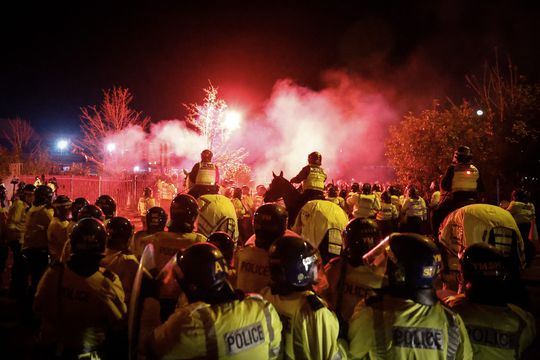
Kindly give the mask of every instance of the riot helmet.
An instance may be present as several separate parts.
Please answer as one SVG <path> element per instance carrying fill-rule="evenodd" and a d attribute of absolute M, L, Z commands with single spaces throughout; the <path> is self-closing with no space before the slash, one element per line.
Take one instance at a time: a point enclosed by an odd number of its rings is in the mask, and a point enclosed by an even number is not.
<path fill-rule="evenodd" d="M 288 215 L 287 211 L 284 207 L 277 204 L 263 204 L 255 211 L 253 218 L 253 224 L 254 232 L 256 237 L 255 244 L 258 247 L 268 250 L 273 241 L 282 236 L 285 232 L 287 228 L 287 223 Z"/>
<path fill-rule="evenodd" d="M 530 196 L 529 196 L 528 192 L 523 189 L 516 189 L 512 192 L 511 196 L 512 200 L 525 203 L 529 202 L 529 200 Z"/>
<path fill-rule="evenodd" d="M 199 209 L 197 201 L 193 196 L 186 194 L 178 194 L 172 201 L 170 209 L 170 220 L 169 231 L 181 233 L 188 233 L 193 231 L 195 226 L 195 222 L 199 213 Z"/>
<path fill-rule="evenodd" d="M 373 183 L 372 190 L 374 192 L 381 192 L 382 189 L 380 184 L 379 183 L 375 183 L 374 185 Z"/>
<path fill-rule="evenodd" d="M 78 221 L 84 218 L 93 218 L 101 221 L 105 220 L 105 216 L 100 208 L 94 205 L 86 205 L 79 210 L 77 217 Z"/>
<path fill-rule="evenodd" d="M 378 244 L 381 239 L 381 233 L 376 222 L 372 220 L 356 218 L 349 222 L 343 232 L 343 255 L 351 266 L 356 267 L 362 264 L 362 257 L 369 251 Z"/>
<path fill-rule="evenodd" d="M 226 260 L 220 251 L 215 245 L 206 242 L 193 244 L 183 251 L 177 254 L 176 261 L 181 272 L 179 283 L 182 289 L 186 294 L 190 302 L 199 301 L 204 301 L 212 304 L 216 298 L 216 294 L 227 284 L 227 265 Z"/>
<path fill-rule="evenodd" d="M 283 295 L 294 291 L 302 291 L 310 288 L 317 278 L 320 259 L 316 249 L 306 241 L 300 237 L 294 236 L 284 236 L 276 240 L 271 246 L 269 250 L 269 260 L 271 279 L 272 290 Z"/>
<path fill-rule="evenodd" d="M 21 200 L 22 200 L 29 205 L 31 205 L 34 201 L 34 193 L 37 187 L 32 184 L 25 184 L 22 188 L 22 195 Z"/>
<path fill-rule="evenodd" d="M 149 209 L 146 214 L 146 224 L 148 233 L 154 233 L 159 231 L 163 231 L 166 225 L 168 216 L 164 209 L 156 206 Z"/>
<path fill-rule="evenodd" d="M 103 212 L 104 214 L 106 219 L 112 218 L 116 213 L 117 206 L 115 201 L 111 196 L 107 195 L 102 195 L 97 198 L 95 205 L 99 207 Z"/>
<path fill-rule="evenodd" d="M 328 197 L 332 198 L 336 198 L 338 195 L 336 188 L 333 186 L 331 186 L 328 190 Z"/>
<path fill-rule="evenodd" d="M 407 196 L 412 199 L 418 199 L 419 197 L 419 192 L 415 185 L 409 185 L 407 189 Z"/>
<path fill-rule="evenodd" d="M 206 149 L 201 152 L 201 161 L 204 162 L 211 162 L 213 157 L 213 154 L 211 150 L 207 149 Z"/>
<path fill-rule="evenodd" d="M 75 199 L 72 203 L 71 207 L 72 219 L 73 221 L 77 221 L 79 217 L 79 211 L 84 207 L 88 205 L 89 205 L 89 203 L 85 198 L 81 197 Z"/>
<path fill-rule="evenodd" d="M 127 249 L 134 231 L 134 228 L 132 224 L 127 218 L 121 217 L 112 217 L 106 225 L 106 229 L 108 238 L 107 243 L 107 247 L 112 249 L 123 250 Z"/>
<path fill-rule="evenodd" d="M 387 191 L 383 191 L 381 194 L 381 200 L 383 203 L 390 204 L 391 202 L 391 196 L 389 192 Z"/>
<path fill-rule="evenodd" d="M 460 255 L 460 269 L 465 287 L 465 293 L 472 301 L 487 304 L 494 304 L 505 303 L 510 294 L 506 294 L 508 289 L 517 279 L 516 274 L 520 271 L 517 269 L 512 269 L 511 261 L 493 246 L 483 242 L 472 244 Z"/>
<path fill-rule="evenodd" d="M 87 256 L 92 255 L 99 256 L 103 256 L 106 248 L 107 234 L 105 228 L 102 222 L 93 218 L 83 218 L 75 224 L 70 235 L 71 247 L 71 256 Z"/>
<path fill-rule="evenodd" d="M 53 207 L 55 212 L 55 216 L 60 217 L 58 218 L 68 219 L 70 214 L 71 210 L 72 203 L 68 196 L 64 195 L 58 195 L 52 204 Z"/>
<path fill-rule="evenodd" d="M 354 182 L 351 187 L 351 192 L 358 193 L 360 190 L 360 184 L 356 182 Z"/>
<path fill-rule="evenodd" d="M 372 190 L 371 184 L 369 183 L 364 183 L 362 186 L 362 193 L 366 195 L 371 194 Z"/>
<path fill-rule="evenodd" d="M 222 253 L 226 260 L 228 265 L 231 265 L 235 247 L 235 243 L 228 233 L 221 231 L 211 233 L 206 241 L 216 246 Z"/>
<path fill-rule="evenodd" d="M 144 196 L 147 197 L 151 197 L 153 193 L 152 189 L 149 187 L 145 187 L 143 191 Z"/>
<path fill-rule="evenodd" d="M 404 289 L 412 291 L 420 289 L 432 289 L 434 281 L 439 273 L 441 264 L 441 255 L 439 250 L 435 244 L 426 237 L 418 234 L 408 233 L 393 233 L 381 242 L 363 257 L 364 263 L 372 268 L 373 272 L 381 276 L 387 275 L 388 280 L 388 284 L 391 289 Z"/>
<path fill-rule="evenodd" d="M 472 154 L 471 149 L 467 146 L 459 146 L 457 150 L 454 153 L 453 160 L 455 163 L 462 164 L 468 164 L 471 162 L 472 158 Z"/>
<path fill-rule="evenodd" d="M 45 185 L 40 185 L 35 189 L 34 194 L 34 199 L 33 204 L 36 206 L 44 205 L 49 204 L 51 203 L 53 195 L 53 191 L 52 190 L 49 186 Z"/>
<path fill-rule="evenodd" d="M 322 155 L 318 152 L 317 151 L 310 153 L 308 156 L 308 162 L 310 165 L 314 165 L 321 166 L 322 162 Z"/>

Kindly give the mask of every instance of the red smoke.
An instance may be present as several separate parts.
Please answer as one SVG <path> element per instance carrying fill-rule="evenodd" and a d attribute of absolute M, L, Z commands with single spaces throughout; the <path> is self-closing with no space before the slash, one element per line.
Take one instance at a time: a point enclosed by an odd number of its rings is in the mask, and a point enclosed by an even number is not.
<path fill-rule="evenodd" d="M 318 91 L 300 86 L 288 79 L 278 81 L 274 86 L 272 93 L 262 113 L 246 117 L 241 128 L 231 135 L 228 148 L 244 147 L 249 153 L 247 161 L 253 171 L 253 178 L 256 183 L 269 183 L 272 173 L 283 170 L 286 177 L 293 177 L 307 162 L 307 155 L 313 151 L 322 152 L 324 166 L 330 180 L 354 178 L 361 181 L 387 180 L 390 175 L 384 155 L 384 146 L 388 125 L 396 121 L 398 116 L 381 91 L 365 81 L 338 71 L 328 73 L 325 77 L 326 86 Z M 135 165 L 147 162 L 162 161 L 161 154 L 165 151 L 170 154 L 170 166 L 190 169 L 194 162 L 199 161 L 199 155 L 206 145 L 206 140 L 186 127 L 184 122 L 176 120 L 165 120 L 153 125 L 149 135 L 135 126 L 107 139 L 107 142 L 115 142 L 121 156 L 111 157 L 111 164 L 118 168 L 132 169 Z M 168 144 L 164 150 L 162 144 Z"/>

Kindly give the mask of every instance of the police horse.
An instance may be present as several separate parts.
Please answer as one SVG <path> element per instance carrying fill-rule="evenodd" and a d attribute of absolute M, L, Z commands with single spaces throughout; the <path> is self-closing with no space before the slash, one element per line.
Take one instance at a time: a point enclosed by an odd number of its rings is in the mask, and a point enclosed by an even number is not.
<path fill-rule="evenodd" d="M 348 223 L 348 219 L 347 215 L 339 205 L 326 200 L 313 200 L 305 202 L 299 191 L 283 176 L 282 170 L 279 175 L 273 173 L 273 179 L 265 195 L 264 202 L 274 202 L 281 198 L 283 199 L 289 214 L 289 228 L 299 234 L 316 248 L 320 251 L 322 259 L 324 263 L 328 262 L 331 258 L 340 254 L 342 240 L 341 233 Z"/>

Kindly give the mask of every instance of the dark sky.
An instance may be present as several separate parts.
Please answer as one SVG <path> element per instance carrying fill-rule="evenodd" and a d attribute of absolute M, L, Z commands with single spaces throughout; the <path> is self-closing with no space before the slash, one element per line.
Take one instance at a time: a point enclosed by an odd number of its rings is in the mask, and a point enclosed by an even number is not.
<path fill-rule="evenodd" d="M 183 103 L 200 102 L 203 89 L 210 78 L 230 105 L 238 103 L 252 111 L 258 111 L 267 99 L 276 80 L 288 77 L 303 85 L 316 89 L 323 87 L 322 74 L 328 69 L 341 69 L 393 88 L 394 93 L 425 99 L 467 96 L 463 75 L 479 69 L 484 60 L 492 58 L 496 46 L 503 59 L 509 53 L 528 79 L 539 80 L 540 51 L 538 37 L 540 26 L 539 6 L 515 1 L 357 1 L 302 2 L 250 1 L 245 2 L 223 1 L 218 2 L 194 1 L 160 2 L 146 1 L 144 5 L 86 2 L 86 7 L 71 1 L 70 6 L 56 6 L 50 1 L 35 5 L 23 1 L 19 8 L 0 9 L 0 119 L 18 116 L 28 119 L 43 133 L 66 134 L 76 132 L 79 125 L 79 106 L 99 103 L 102 89 L 120 85 L 130 88 L 135 96 L 134 106 L 156 120 L 184 117 Z M 405 102 L 401 106 L 404 112 L 425 105 Z"/>

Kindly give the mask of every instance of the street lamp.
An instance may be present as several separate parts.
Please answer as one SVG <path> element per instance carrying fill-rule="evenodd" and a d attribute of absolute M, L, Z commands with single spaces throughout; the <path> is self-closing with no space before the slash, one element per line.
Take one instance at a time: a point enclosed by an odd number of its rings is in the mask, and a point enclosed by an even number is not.
<path fill-rule="evenodd" d="M 483 116 L 484 112 L 482 109 L 478 109 L 476 112 L 476 115 L 479 116 Z"/>
<path fill-rule="evenodd" d="M 111 153 L 116 149 L 116 145 L 113 143 L 108 143 L 106 146 L 106 150 L 110 153 Z"/>
<path fill-rule="evenodd" d="M 66 150 L 69 144 L 69 140 L 63 139 L 61 139 L 57 141 L 57 148 L 61 151 L 62 151 Z"/>

